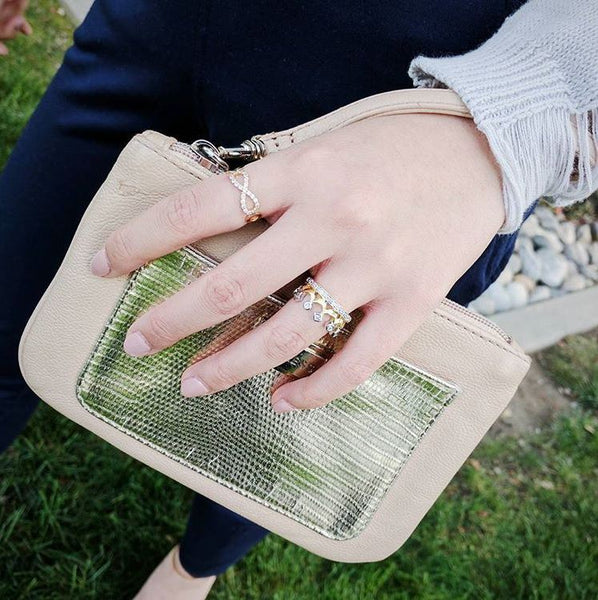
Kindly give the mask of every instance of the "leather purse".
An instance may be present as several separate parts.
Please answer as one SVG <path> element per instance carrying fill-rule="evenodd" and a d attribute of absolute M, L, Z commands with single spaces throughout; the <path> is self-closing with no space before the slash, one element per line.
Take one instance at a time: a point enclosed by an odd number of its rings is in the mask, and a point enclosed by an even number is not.
<path fill-rule="evenodd" d="M 423 112 L 470 117 L 465 106 L 451 90 L 426 89 L 393 91 L 370 96 L 291 129 L 257 136 L 230 151 L 203 141 L 188 145 L 150 130 L 134 137 L 123 151 L 106 180 L 86 210 L 60 268 L 30 318 L 20 341 L 19 360 L 24 378 L 37 395 L 61 413 L 147 465 L 316 554 L 339 561 L 354 562 L 381 560 L 401 546 L 510 400 L 529 367 L 529 359 L 512 339 L 489 321 L 449 301 L 443 301 L 396 354 L 356 390 L 319 409 L 277 414 L 270 408 L 269 391 L 280 377 L 299 376 L 316 367 L 338 350 L 337 339 L 327 335 L 304 351 L 297 359 L 222 391 L 202 398 L 182 398 L 179 389 L 180 374 L 194 360 L 219 349 L 275 313 L 289 297 L 297 282 L 253 305 L 234 318 L 190 336 L 152 356 L 132 358 L 121 350 L 127 329 L 141 312 L 205 273 L 267 228 L 261 220 L 236 231 L 204 239 L 150 262 L 125 277 L 101 278 L 91 275 L 89 263 L 109 233 L 163 197 L 227 169 L 224 156 L 255 159 L 352 122 L 381 115 Z"/>

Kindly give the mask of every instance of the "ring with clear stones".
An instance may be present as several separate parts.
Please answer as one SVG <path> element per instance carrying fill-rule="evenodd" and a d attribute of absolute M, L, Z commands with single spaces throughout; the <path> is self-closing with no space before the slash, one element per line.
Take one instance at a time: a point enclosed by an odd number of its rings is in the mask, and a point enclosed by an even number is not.
<path fill-rule="evenodd" d="M 351 321 L 351 315 L 319 284 L 313 278 L 308 277 L 305 284 L 296 288 L 293 294 L 295 299 L 303 303 L 303 307 L 307 310 L 312 310 L 316 303 L 322 308 L 318 311 L 314 309 L 313 316 L 314 321 L 320 322 L 324 322 L 324 315 L 329 317 L 325 324 L 326 331 L 334 337 L 339 333 L 346 324 Z"/>
<path fill-rule="evenodd" d="M 241 209 L 245 215 L 245 222 L 250 223 L 262 218 L 260 211 L 260 204 L 256 195 L 249 190 L 249 177 L 245 170 L 239 168 L 227 174 L 229 179 L 234 186 L 241 191 L 240 202 Z M 242 176 L 243 184 L 239 183 L 238 178 Z M 251 202 L 250 207 L 248 204 L 248 197 Z"/>

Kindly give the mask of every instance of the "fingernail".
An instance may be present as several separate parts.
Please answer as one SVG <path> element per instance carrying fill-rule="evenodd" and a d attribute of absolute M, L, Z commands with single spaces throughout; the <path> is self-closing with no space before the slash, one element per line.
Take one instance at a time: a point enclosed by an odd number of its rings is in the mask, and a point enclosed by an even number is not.
<path fill-rule="evenodd" d="M 91 265 L 91 270 L 94 275 L 99 276 L 106 276 L 110 272 L 111 268 L 106 252 L 105 248 L 103 248 L 99 251 L 98 251 L 92 260 Z"/>
<path fill-rule="evenodd" d="M 202 380 L 194 376 L 191 376 L 183 379 L 181 386 L 181 392 L 184 396 L 191 397 L 202 396 L 208 394 L 209 392 L 208 388 Z"/>
<path fill-rule="evenodd" d="M 148 353 L 152 348 L 145 337 L 141 332 L 138 331 L 127 335 L 123 345 L 125 352 L 132 356 L 141 356 Z"/>
<path fill-rule="evenodd" d="M 274 403 L 272 407 L 276 413 L 280 413 L 289 412 L 297 409 L 298 408 L 292 405 L 287 401 L 283 398 L 281 398 Z"/>

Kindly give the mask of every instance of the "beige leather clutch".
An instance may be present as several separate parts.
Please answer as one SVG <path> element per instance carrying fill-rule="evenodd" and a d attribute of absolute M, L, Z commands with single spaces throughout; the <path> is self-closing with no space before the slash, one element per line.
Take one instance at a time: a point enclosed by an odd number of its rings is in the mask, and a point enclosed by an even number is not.
<path fill-rule="evenodd" d="M 20 342 L 19 357 L 22 372 L 30 387 L 52 407 L 128 454 L 198 492 L 319 555 L 343 562 L 379 561 L 401 546 L 510 400 L 528 368 L 530 361 L 510 337 L 481 317 L 447 300 L 441 304 L 403 347 L 360 387 L 322 408 L 276 415 L 270 408 L 269 391 L 283 371 L 294 371 L 292 362 L 252 378 L 225 391 L 197 399 L 183 398 L 179 391 L 179 376 L 192 359 L 218 349 L 274 313 L 288 297 L 287 289 L 262 300 L 231 320 L 197 333 L 155 355 L 132 359 L 121 350 L 126 330 L 142 311 L 194 280 L 265 229 L 260 220 L 234 232 L 198 242 L 144 265 L 129 276 L 105 279 L 92 276 L 88 265 L 109 233 L 163 197 L 218 172 L 218 157 L 210 155 L 209 146 L 189 146 L 150 130 L 131 139 L 85 213 L 60 268 L 30 318 Z M 243 152 L 271 153 L 318 134 L 364 118 L 411 112 L 434 112 L 469 117 L 463 103 L 449 90 L 407 90 L 378 94 L 343 107 L 320 118 L 288 130 L 255 137 L 243 146 Z M 324 361 L 336 348 L 328 335 L 305 351 L 305 355 Z"/>

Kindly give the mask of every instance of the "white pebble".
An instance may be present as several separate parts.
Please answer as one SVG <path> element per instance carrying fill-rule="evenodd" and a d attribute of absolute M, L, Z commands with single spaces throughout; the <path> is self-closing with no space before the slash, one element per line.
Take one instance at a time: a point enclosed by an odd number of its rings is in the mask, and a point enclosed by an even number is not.
<path fill-rule="evenodd" d="M 551 296 L 551 290 L 548 286 L 544 285 L 539 285 L 531 292 L 529 298 L 529 302 L 532 303 L 549 299 Z"/>
<path fill-rule="evenodd" d="M 500 312 L 508 310 L 511 308 L 511 298 L 504 287 L 498 282 L 494 282 L 486 291 L 485 294 L 493 300 L 495 305 L 495 311 Z"/>
<path fill-rule="evenodd" d="M 589 254 L 585 246 L 580 242 L 576 242 L 574 243 L 565 245 L 564 253 L 566 257 L 572 260 L 577 264 L 581 266 L 589 264 Z"/>
<path fill-rule="evenodd" d="M 528 301 L 529 296 L 528 291 L 525 286 L 521 283 L 517 281 L 513 281 L 506 286 L 505 290 L 509 297 L 510 301 L 511 308 L 519 308 L 526 305 Z"/>
<path fill-rule="evenodd" d="M 575 243 L 576 239 L 576 229 L 574 223 L 570 222 L 564 222 L 559 225 L 557 232 L 560 238 L 564 244 L 571 244 Z"/>
<path fill-rule="evenodd" d="M 547 231 L 533 236 L 533 241 L 534 245 L 538 248 L 550 248 L 556 252 L 559 253 L 563 251 L 563 244 L 556 233 L 552 231 Z"/>
<path fill-rule="evenodd" d="M 529 277 L 521 273 L 514 276 L 514 281 L 519 283 L 524 286 L 527 291 L 530 292 L 535 288 L 535 281 Z"/>
<path fill-rule="evenodd" d="M 567 260 L 562 254 L 556 254 L 551 250 L 547 248 L 542 248 L 536 254 L 541 262 L 541 275 L 539 279 L 544 283 L 552 287 L 559 287 L 563 282 L 567 273 L 568 267 Z"/>
<path fill-rule="evenodd" d="M 592 230 L 590 224 L 580 224 L 577 229 L 577 240 L 583 244 L 588 245 L 592 243 Z"/>
<path fill-rule="evenodd" d="M 495 303 L 491 298 L 483 294 L 475 300 L 470 303 L 469 307 L 482 315 L 487 316 L 494 314 L 496 311 Z"/>
<path fill-rule="evenodd" d="M 586 287 L 586 279 L 582 274 L 577 274 L 568 277 L 564 282 L 562 286 L 562 289 L 567 292 L 572 292 L 581 290 Z"/>
<path fill-rule="evenodd" d="M 514 275 L 521 271 L 521 259 L 517 253 L 513 253 L 509 259 L 506 268 L 510 270 Z"/>
<path fill-rule="evenodd" d="M 520 248 L 519 253 L 522 265 L 521 272 L 536 282 L 542 276 L 542 263 L 541 259 L 533 249 L 525 245 Z"/>

